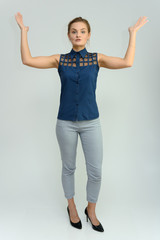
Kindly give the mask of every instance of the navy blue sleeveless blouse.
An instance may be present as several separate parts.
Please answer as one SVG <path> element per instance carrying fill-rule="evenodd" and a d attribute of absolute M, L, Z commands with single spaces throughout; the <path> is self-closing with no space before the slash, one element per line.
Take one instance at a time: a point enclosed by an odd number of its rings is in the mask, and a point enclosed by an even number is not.
<path fill-rule="evenodd" d="M 88 52 L 85 48 L 79 51 L 76 51 L 72 48 L 70 52 L 65 54 L 60 54 L 60 58 L 59 62 L 58 71 L 60 78 L 61 82 L 61 86 L 60 103 L 57 118 L 63 120 L 78 121 L 87 120 L 91 120 L 99 117 L 99 113 L 98 108 L 96 101 L 96 92 L 95 94 L 96 89 L 97 79 L 99 68 L 97 56 L 97 53 L 92 53 Z"/>

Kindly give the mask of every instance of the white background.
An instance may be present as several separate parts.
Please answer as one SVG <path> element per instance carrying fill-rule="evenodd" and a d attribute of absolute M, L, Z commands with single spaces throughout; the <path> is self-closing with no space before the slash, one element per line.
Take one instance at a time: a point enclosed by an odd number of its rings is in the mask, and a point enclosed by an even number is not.
<path fill-rule="evenodd" d="M 0 74 L 0 238 L 4 240 L 26 240 L 75 239 L 79 239 L 138 240 L 160 240 L 160 234 L 160 161 L 160 152 L 159 148 L 160 136 L 160 99 L 159 94 L 160 90 L 159 69 L 160 55 L 159 10 L 160 4 L 158 0 L 150 1 L 127 0 L 115 1 L 87 1 L 58 1 L 50 0 L 14 1 L 0 1 L 0 51 L 1 55 L 0 60 L 1 69 Z M 90 43 L 85 46 L 89 52 L 98 52 L 111 56 L 124 57 L 128 46 L 129 38 L 128 28 L 137 22 L 139 16 L 147 16 L 149 21 L 137 32 L 135 58 L 132 68 L 116 69 L 100 68 L 97 83 L 96 95 L 98 104 L 103 135 L 104 152 L 102 184 L 96 208 L 97 217 L 104 227 L 104 232 L 100 233 L 93 230 L 90 223 L 86 221 L 84 210 L 87 204 L 86 197 L 86 189 L 87 177 L 83 150 L 79 137 L 77 152 L 77 168 L 75 174 L 75 203 L 83 226 L 81 230 L 77 230 L 70 225 L 67 211 L 67 201 L 64 196 L 61 181 L 61 163 L 60 152 L 55 131 L 60 95 L 60 80 L 57 69 L 39 69 L 26 66 L 21 62 L 20 41 L 20 30 L 14 16 L 18 12 L 22 13 L 25 26 L 29 26 L 28 37 L 29 48 L 32 56 L 45 56 L 69 52 L 72 46 L 67 36 L 68 24 L 73 18 L 80 16 L 87 19 L 91 26 L 91 34 Z"/>

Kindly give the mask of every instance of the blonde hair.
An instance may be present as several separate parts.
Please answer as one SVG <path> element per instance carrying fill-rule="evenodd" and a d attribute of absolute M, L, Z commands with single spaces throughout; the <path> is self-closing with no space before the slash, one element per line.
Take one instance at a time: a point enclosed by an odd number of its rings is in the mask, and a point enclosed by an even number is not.
<path fill-rule="evenodd" d="M 86 24 L 88 31 L 89 34 L 91 30 L 91 28 L 89 22 L 85 19 L 81 17 L 77 17 L 73 19 L 69 22 L 68 27 L 68 34 L 70 31 L 71 25 L 76 22 L 84 22 Z"/>

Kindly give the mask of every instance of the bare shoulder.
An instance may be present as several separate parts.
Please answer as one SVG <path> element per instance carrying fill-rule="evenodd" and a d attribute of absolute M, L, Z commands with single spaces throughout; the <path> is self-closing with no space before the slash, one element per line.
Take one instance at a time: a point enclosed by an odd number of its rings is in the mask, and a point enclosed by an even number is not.
<path fill-rule="evenodd" d="M 99 53 L 97 53 L 97 58 L 99 67 L 101 67 L 101 60 L 103 56 L 103 54 Z"/>
<path fill-rule="evenodd" d="M 58 69 L 60 57 L 60 54 L 54 54 L 50 56 L 51 58 L 51 60 L 54 64 L 56 69 L 57 67 Z"/>

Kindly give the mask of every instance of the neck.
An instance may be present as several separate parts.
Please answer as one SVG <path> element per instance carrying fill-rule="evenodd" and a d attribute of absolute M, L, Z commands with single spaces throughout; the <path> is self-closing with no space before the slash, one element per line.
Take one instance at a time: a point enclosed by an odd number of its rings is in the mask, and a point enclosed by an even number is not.
<path fill-rule="evenodd" d="M 73 50 L 78 52 L 79 51 L 83 50 L 85 47 L 86 46 L 73 46 L 73 48 L 72 46 Z"/>

